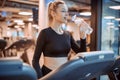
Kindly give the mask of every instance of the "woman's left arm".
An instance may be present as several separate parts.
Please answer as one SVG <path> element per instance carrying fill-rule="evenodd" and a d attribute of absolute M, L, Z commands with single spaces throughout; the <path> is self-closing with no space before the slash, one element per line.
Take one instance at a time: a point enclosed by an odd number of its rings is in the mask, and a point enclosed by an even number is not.
<path fill-rule="evenodd" d="M 90 35 L 92 33 L 92 29 L 83 19 L 79 18 L 75 20 L 77 21 L 75 23 L 77 27 L 79 27 L 80 40 L 80 44 L 78 45 L 73 38 L 71 34 L 71 46 L 72 48 L 76 53 L 81 52 L 86 52 L 86 39 L 87 33 L 86 32 L 90 31 Z M 84 30 L 81 30 L 82 29 Z"/>
<path fill-rule="evenodd" d="M 86 52 L 86 37 L 82 38 L 80 38 L 80 44 L 77 44 L 77 43 L 73 38 L 71 34 L 71 47 L 75 53 L 84 52 Z"/>

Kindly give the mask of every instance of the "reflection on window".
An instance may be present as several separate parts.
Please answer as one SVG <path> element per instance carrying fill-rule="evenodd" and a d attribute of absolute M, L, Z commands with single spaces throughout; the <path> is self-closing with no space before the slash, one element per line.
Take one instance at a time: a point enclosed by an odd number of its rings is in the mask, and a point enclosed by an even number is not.
<path fill-rule="evenodd" d="M 120 5 L 119 3 L 111 1 L 112 0 L 103 0 L 102 13 L 102 27 L 101 36 L 102 36 L 101 40 L 102 38 L 101 42 L 102 40 L 101 45 L 101 49 L 104 50 L 113 50 L 114 51 L 116 55 L 120 53 L 119 50 L 119 23 L 120 21 L 117 19 L 120 18 L 120 13 L 118 8 L 118 6 L 116 10 L 115 6 Z"/>

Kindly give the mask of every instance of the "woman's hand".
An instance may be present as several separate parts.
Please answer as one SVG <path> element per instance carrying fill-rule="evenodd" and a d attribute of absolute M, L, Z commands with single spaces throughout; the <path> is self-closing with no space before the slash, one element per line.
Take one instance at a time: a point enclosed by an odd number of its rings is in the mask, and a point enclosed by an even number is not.
<path fill-rule="evenodd" d="M 81 18 L 76 17 L 76 16 L 75 14 L 72 18 L 73 23 L 74 22 L 77 27 L 79 27 L 80 38 L 83 39 L 85 39 L 87 34 L 88 34 L 88 35 L 92 33 L 93 29 L 87 24 L 89 23 L 87 23 Z"/>
<path fill-rule="evenodd" d="M 86 32 L 84 31 L 80 31 L 80 37 L 81 39 L 85 39 L 86 37 Z"/>

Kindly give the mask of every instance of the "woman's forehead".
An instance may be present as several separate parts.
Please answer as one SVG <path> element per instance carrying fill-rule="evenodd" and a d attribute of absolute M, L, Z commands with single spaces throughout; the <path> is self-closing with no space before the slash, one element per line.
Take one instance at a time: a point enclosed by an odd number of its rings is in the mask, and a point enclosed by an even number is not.
<path fill-rule="evenodd" d="M 59 4 L 58 7 L 59 10 L 68 10 L 68 9 L 67 5 L 63 4 Z"/>

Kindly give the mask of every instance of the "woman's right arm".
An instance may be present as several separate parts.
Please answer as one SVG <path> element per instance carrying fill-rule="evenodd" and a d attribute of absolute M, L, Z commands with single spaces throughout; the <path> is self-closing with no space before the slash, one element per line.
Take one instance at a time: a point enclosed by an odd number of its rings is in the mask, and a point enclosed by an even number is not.
<path fill-rule="evenodd" d="M 39 62 L 41 56 L 45 43 L 45 35 L 44 31 L 41 31 L 37 39 L 37 41 L 34 54 L 33 57 L 32 63 L 33 67 L 37 73 L 38 78 L 41 78 L 42 76 L 42 71 L 40 67 Z"/>

